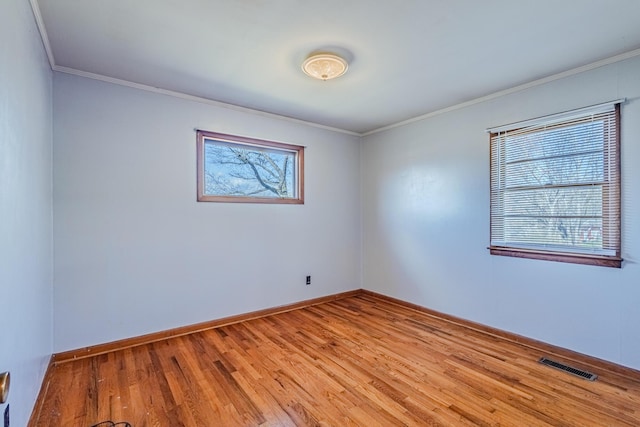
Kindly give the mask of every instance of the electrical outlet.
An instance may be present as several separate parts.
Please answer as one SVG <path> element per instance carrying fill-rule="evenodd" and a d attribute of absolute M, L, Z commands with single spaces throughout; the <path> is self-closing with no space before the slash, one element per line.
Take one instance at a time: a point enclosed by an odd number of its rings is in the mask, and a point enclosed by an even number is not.
<path fill-rule="evenodd" d="M 311 276 L 306 276 L 306 285 L 310 285 L 311 283 Z"/>
<path fill-rule="evenodd" d="M 10 427 L 10 417 L 9 408 L 9 404 L 7 404 L 7 405 L 4 412 L 4 427 Z"/>

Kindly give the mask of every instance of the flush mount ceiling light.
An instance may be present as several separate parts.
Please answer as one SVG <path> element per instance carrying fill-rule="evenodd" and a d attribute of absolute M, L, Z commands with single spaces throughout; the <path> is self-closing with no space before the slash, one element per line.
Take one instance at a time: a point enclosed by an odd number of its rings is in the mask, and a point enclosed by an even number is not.
<path fill-rule="evenodd" d="M 342 75 L 347 71 L 348 63 L 344 59 L 337 55 L 329 53 L 316 53 L 309 56 L 302 64 L 302 70 L 309 76 L 321 80 L 328 80 L 336 78 Z"/>

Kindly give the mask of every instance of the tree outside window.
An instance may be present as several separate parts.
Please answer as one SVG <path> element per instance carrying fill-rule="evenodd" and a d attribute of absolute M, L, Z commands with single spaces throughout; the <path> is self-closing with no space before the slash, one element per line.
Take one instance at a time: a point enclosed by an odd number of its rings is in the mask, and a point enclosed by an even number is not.
<path fill-rule="evenodd" d="M 198 201 L 231 202 L 280 203 L 299 204 L 303 203 L 303 160 L 304 148 L 300 146 L 203 131 L 198 131 Z"/>
<path fill-rule="evenodd" d="M 491 131 L 491 254 L 620 267 L 620 176 L 619 143 L 619 102 L 601 105 L 502 127 Z"/>

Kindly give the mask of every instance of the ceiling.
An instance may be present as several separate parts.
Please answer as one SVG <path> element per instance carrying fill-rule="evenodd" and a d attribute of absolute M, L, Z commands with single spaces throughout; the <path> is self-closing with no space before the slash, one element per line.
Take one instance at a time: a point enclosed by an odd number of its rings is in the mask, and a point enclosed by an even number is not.
<path fill-rule="evenodd" d="M 31 0 L 53 69 L 109 80 L 117 79 L 289 117 L 359 134 L 375 131 L 380 128 L 619 55 L 640 55 L 640 0 L 318 0 Z M 333 51 L 350 61 L 348 73 L 334 81 L 315 81 L 301 72 L 300 65 L 310 52 L 318 50 Z"/>

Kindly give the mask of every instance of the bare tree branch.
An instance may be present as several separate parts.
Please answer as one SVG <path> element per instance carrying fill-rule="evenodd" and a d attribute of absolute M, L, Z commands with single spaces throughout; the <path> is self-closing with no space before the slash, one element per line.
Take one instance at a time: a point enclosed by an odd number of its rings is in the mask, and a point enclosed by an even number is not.
<path fill-rule="evenodd" d="M 207 188 L 211 188 L 213 194 L 232 194 L 251 195 L 266 193 L 280 197 L 289 197 L 288 181 L 293 179 L 290 171 L 291 155 L 272 153 L 256 150 L 240 148 L 226 145 L 211 145 L 206 148 L 208 164 L 216 168 L 217 173 L 207 173 Z"/>

